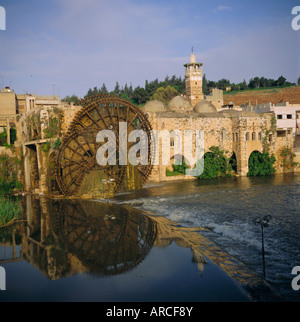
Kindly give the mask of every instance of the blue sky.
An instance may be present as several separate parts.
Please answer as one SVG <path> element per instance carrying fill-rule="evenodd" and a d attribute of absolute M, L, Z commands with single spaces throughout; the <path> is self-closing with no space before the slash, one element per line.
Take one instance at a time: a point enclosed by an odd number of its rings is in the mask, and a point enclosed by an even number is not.
<path fill-rule="evenodd" d="M 163 79 L 168 75 L 184 76 L 184 65 L 188 60 L 193 46 L 197 60 L 203 63 L 203 70 L 208 80 L 228 79 L 232 82 L 238 82 L 258 76 L 276 79 L 282 75 L 292 82 L 296 82 L 300 74 L 300 31 L 294 31 L 291 27 L 291 22 L 294 17 L 291 13 L 293 6 L 300 5 L 299 1 L 289 0 L 208 0 L 35 0 L 0 0 L 0 5 L 6 9 L 6 31 L 0 31 L 0 85 L 10 86 L 18 93 L 35 93 L 39 95 L 57 94 L 63 97 L 74 94 L 84 96 L 90 87 L 101 87 L 104 82 L 110 91 L 118 80 L 121 86 L 132 83 L 133 87 L 144 86 L 146 80 Z"/>

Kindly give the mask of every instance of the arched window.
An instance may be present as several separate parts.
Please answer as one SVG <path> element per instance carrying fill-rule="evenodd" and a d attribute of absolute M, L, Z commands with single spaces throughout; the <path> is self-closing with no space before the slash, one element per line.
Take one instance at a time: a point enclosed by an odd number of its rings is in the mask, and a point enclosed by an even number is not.
<path fill-rule="evenodd" d="M 271 142 L 273 141 L 273 135 L 271 134 L 269 134 L 268 141 Z"/>
<path fill-rule="evenodd" d="M 174 138 L 172 138 L 174 137 L 170 138 L 170 147 L 174 147 Z"/>
<path fill-rule="evenodd" d="M 239 136 L 238 138 L 238 133 L 235 133 L 236 139 L 237 142 L 238 140 Z"/>
<path fill-rule="evenodd" d="M 262 140 L 262 132 L 259 132 L 258 135 L 258 140 Z"/>
<path fill-rule="evenodd" d="M 256 139 L 256 133 L 254 131 L 252 134 L 252 141 L 255 141 Z"/>
<path fill-rule="evenodd" d="M 248 141 L 250 140 L 249 132 L 246 132 L 245 136 L 245 140 Z"/>
<path fill-rule="evenodd" d="M 222 130 L 221 132 L 221 136 L 222 140 L 226 140 L 226 130 Z"/>

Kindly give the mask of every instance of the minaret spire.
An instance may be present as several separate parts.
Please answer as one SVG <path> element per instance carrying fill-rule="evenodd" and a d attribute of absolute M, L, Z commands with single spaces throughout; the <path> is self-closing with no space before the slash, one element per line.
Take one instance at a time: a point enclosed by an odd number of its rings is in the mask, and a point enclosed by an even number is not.
<path fill-rule="evenodd" d="M 196 58 L 193 52 L 194 51 L 194 47 L 192 47 L 192 52 L 190 56 L 190 62 L 184 65 L 185 67 L 185 73 L 186 95 L 188 99 L 189 99 L 193 107 L 198 101 L 203 100 L 202 81 L 202 63 L 200 63 L 196 62 Z"/>

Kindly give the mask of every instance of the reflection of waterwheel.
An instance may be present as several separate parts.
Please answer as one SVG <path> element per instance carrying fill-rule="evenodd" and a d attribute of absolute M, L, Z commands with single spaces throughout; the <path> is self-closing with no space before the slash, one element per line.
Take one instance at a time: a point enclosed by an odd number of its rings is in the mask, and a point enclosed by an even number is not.
<path fill-rule="evenodd" d="M 143 261 L 152 247 L 156 237 L 157 230 L 155 222 L 148 217 L 138 214 L 129 212 L 125 209 L 117 206 L 99 203 L 93 203 L 85 201 L 70 201 L 62 200 L 57 203 L 58 207 L 55 213 L 57 218 L 52 218 L 53 224 L 53 230 L 62 245 L 64 245 L 69 253 L 77 257 L 82 263 L 86 267 L 93 273 L 113 275 L 123 273 L 135 267 Z"/>
<path fill-rule="evenodd" d="M 102 171 L 111 182 L 114 182 L 114 190 L 118 192 L 124 183 L 125 177 L 128 172 L 128 160 L 126 165 L 120 164 L 119 145 L 119 135 L 126 135 L 126 133 L 119 133 L 120 127 L 120 122 L 127 122 L 127 138 L 131 131 L 136 130 L 143 130 L 147 135 L 148 162 L 146 166 L 141 164 L 135 166 L 137 174 L 144 183 L 150 174 L 152 169 L 151 162 L 151 125 L 142 111 L 137 107 L 131 103 L 123 99 L 117 97 L 106 95 L 97 95 L 81 100 L 78 104 L 83 107 L 75 116 L 66 136 L 63 140 L 57 155 L 56 166 L 56 178 L 59 188 L 64 195 L 75 195 L 79 192 L 84 176 L 92 170 L 98 169 Z M 116 140 L 116 164 L 98 165 L 96 157 L 97 151 L 103 144 L 96 142 L 96 137 L 100 130 L 110 130 L 114 133 Z M 132 147 L 136 143 L 128 143 L 127 148 L 127 153 Z"/>

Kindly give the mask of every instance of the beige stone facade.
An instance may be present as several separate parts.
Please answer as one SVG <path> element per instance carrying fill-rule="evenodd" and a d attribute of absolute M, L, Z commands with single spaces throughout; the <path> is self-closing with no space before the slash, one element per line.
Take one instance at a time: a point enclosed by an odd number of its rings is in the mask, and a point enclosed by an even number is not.
<path fill-rule="evenodd" d="M 276 157 L 276 168 L 278 173 L 285 172 L 286 168 L 282 166 L 281 153 L 286 148 L 293 152 L 293 133 L 287 131 L 283 133 L 276 128 L 276 120 L 273 112 L 259 114 L 249 111 L 227 110 L 221 107 L 223 103 L 222 91 L 214 91 L 209 98 L 204 98 L 202 91 L 202 64 L 196 62 L 195 56 L 191 54 L 190 63 L 186 64 L 186 96 L 176 96 L 166 105 L 158 101 L 148 102 L 143 109 L 154 131 L 171 133 L 175 130 L 183 135 L 185 131 L 191 131 L 194 136 L 192 140 L 192 155 L 196 157 L 196 131 L 203 131 L 204 147 L 204 153 L 208 153 L 213 145 L 225 150 L 227 157 L 236 159 L 237 167 L 237 175 L 243 176 L 247 175 L 249 158 L 252 152 L 257 151 L 261 152 L 268 151 Z M 56 153 L 73 120 L 76 118 L 76 114 L 83 107 L 64 103 L 57 96 L 17 95 L 7 89 L 0 93 L 0 121 L 2 116 L 4 126 L 9 127 L 11 121 L 17 127 L 17 141 L 14 146 L 18 149 L 18 157 L 22 158 L 23 170 L 23 182 L 26 190 L 38 193 L 50 193 L 58 190 L 53 172 Z M 174 162 L 176 142 L 171 136 L 167 141 L 160 140 L 158 146 L 158 163 L 154 165 L 149 180 L 155 182 L 190 179 L 186 176 L 178 177 L 166 177 L 166 170 L 171 169 Z M 184 142 L 183 140 L 182 149 L 182 156 L 187 165 L 193 166 L 193 161 L 186 156 Z M 162 164 L 163 152 L 170 151 L 169 164 Z M 7 114 L 13 115 L 13 121 L 7 118 Z"/>
<path fill-rule="evenodd" d="M 0 93 L 0 114 L 3 115 L 14 115 L 18 113 L 17 106 L 17 100 L 16 95 L 13 90 L 12 91 L 9 87 L 5 87 L 7 88 L 2 89 Z"/>

